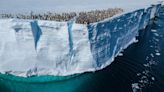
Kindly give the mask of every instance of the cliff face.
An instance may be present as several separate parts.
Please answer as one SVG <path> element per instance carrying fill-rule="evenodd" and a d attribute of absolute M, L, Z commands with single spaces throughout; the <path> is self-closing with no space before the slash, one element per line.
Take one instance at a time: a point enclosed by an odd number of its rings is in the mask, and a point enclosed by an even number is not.
<path fill-rule="evenodd" d="M 111 64 L 115 57 L 124 49 L 134 42 L 136 42 L 136 36 L 138 36 L 138 31 L 145 28 L 148 24 L 152 22 L 151 20 L 156 16 L 158 16 L 158 11 L 161 5 L 159 4 L 153 6 L 146 9 L 141 9 L 131 12 L 110 18 L 99 22 L 86 25 L 78 24 L 73 23 L 76 20 L 71 20 L 67 22 L 43 21 L 39 20 L 39 21 L 28 20 L 6 19 L 1 19 L 0 22 L 0 72 L 3 73 L 8 73 L 13 74 L 18 76 L 22 76 L 27 77 L 25 76 L 40 75 L 54 75 L 63 76 L 90 71 L 94 71 L 99 70 Z"/>

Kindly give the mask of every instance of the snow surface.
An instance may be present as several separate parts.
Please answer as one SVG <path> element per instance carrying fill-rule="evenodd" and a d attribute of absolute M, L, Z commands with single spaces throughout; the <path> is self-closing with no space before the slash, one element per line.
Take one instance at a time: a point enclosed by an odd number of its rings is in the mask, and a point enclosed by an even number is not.
<path fill-rule="evenodd" d="M 0 69 L 0 73 L 7 73 L 19 76 L 23 76 L 25 77 L 35 75 L 49 75 L 64 76 L 73 74 L 99 70 L 104 68 L 113 62 L 114 58 L 119 55 L 119 52 L 128 47 L 131 43 L 137 42 L 135 37 L 138 36 L 138 30 L 139 30 L 145 27 L 142 25 L 149 24 L 144 20 L 149 20 L 154 17 L 157 11 L 156 6 L 149 9 L 156 9 L 149 12 L 143 13 L 147 10 L 142 9 L 131 12 L 118 16 L 118 15 L 114 17 L 104 20 L 100 22 L 94 23 L 87 25 L 80 24 L 76 24 L 71 20 L 67 22 L 45 21 L 41 20 L 37 21 L 33 20 L 4 19 L 0 19 Z M 150 14 L 152 16 L 146 16 Z"/>

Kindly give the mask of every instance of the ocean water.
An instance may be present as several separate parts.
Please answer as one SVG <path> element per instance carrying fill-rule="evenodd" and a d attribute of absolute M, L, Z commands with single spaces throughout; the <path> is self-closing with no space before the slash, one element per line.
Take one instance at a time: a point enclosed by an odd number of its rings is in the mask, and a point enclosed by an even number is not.
<path fill-rule="evenodd" d="M 0 92 L 164 92 L 164 47 L 163 49 L 164 43 L 164 8 L 163 6 L 160 10 L 159 17 L 156 17 L 154 22 L 149 24 L 144 30 L 140 30 L 140 34 L 138 38 L 138 42 L 131 45 L 121 53 L 124 55 L 119 54 L 121 55 L 117 57 L 116 57 L 114 62 L 110 65 L 104 69 L 96 72 L 90 73 L 86 73 L 72 76 L 62 77 L 44 76 L 38 77 L 32 76 L 34 77 L 25 78 L 17 77 L 10 75 L 0 75 Z"/>

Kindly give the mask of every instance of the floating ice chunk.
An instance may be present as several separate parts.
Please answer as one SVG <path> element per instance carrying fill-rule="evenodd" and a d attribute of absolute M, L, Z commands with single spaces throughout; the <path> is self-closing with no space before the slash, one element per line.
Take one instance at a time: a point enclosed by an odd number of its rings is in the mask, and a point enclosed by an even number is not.
<path fill-rule="evenodd" d="M 151 78 L 154 82 L 155 78 L 154 77 Z"/>
<path fill-rule="evenodd" d="M 159 39 L 155 38 L 152 38 L 157 42 L 159 42 Z"/>
<path fill-rule="evenodd" d="M 123 53 L 119 53 L 118 56 L 123 56 Z"/>
<path fill-rule="evenodd" d="M 155 52 L 159 52 L 160 51 L 156 49 Z"/>
<path fill-rule="evenodd" d="M 151 53 L 150 56 L 153 57 L 154 57 L 153 53 Z"/>
<path fill-rule="evenodd" d="M 153 32 L 157 32 L 157 30 L 152 29 L 151 31 Z"/>
<path fill-rule="evenodd" d="M 138 83 L 134 83 L 133 82 L 132 87 L 133 92 L 137 92 L 142 88 L 140 88 Z"/>
<path fill-rule="evenodd" d="M 157 65 L 157 61 L 149 61 L 149 65 L 151 66 L 152 65 Z"/>
<path fill-rule="evenodd" d="M 158 56 L 162 55 L 160 53 L 156 53 L 157 57 Z"/>
<path fill-rule="evenodd" d="M 150 47 L 152 48 L 155 47 L 151 45 Z"/>
<path fill-rule="evenodd" d="M 142 64 L 146 67 L 150 67 L 150 64 L 148 62 L 147 64 Z"/>
<path fill-rule="evenodd" d="M 137 73 L 137 76 L 141 76 L 141 73 Z"/>
<path fill-rule="evenodd" d="M 159 36 L 159 34 L 158 33 L 154 33 L 155 36 Z"/>

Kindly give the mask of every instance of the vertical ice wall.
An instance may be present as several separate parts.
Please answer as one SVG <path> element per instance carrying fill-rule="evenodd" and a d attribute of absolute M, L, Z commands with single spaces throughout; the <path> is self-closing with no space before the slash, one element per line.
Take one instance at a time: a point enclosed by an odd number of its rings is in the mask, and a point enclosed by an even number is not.
<path fill-rule="evenodd" d="M 160 3 L 159 5 L 155 5 L 150 7 L 146 9 L 140 9 L 133 12 L 130 12 L 117 17 L 111 18 L 100 22 L 94 23 L 88 25 L 76 24 L 74 23 L 74 19 L 67 22 L 43 21 L 39 20 L 38 22 L 32 20 L 2 19 L 0 21 L 0 72 L 5 74 L 5 72 L 19 76 L 44 75 L 59 75 L 63 76 L 78 73 L 82 73 L 88 71 L 94 71 L 99 70 L 107 66 L 112 62 L 119 52 L 127 47 L 136 40 L 136 36 L 138 36 L 138 31 L 145 28 L 149 24 L 151 19 L 155 17 L 158 13 L 160 7 Z"/>
<path fill-rule="evenodd" d="M 0 59 L 1 64 L 0 65 L 0 71 L 2 72 L 6 72 L 11 73 L 20 74 L 20 76 L 25 76 L 25 73 L 23 72 L 22 74 L 22 71 L 28 71 L 29 69 L 34 67 L 35 66 L 36 58 L 35 59 L 36 55 L 34 48 L 34 41 L 30 27 L 28 22 L 24 22 L 16 21 L 8 19 L 9 20 L 5 19 L 7 20 L 0 20 L 0 45 L 1 43 L 0 48 L 1 48 L 0 53 L 1 54 Z"/>
<path fill-rule="evenodd" d="M 97 67 L 103 67 L 112 62 L 114 58 L 121 50 L 125 48 L 135 40 L 135 38 L 138 34 L 138 30 L 140 21 L 141 21 L 142 15 L 144 11 L 145 10 L 141 9 L 134 12 L 123 15 L 117 18 L 116 18 L 106 21 L 101 22 L 96 24 L 92 24 L 88 26 L 89 32 L 89 37 L 91 45 L 91 50 L 94 58 L 97 64 Z"/>
<path fill-rule="evenodd" d="M 124 49 L 136 40 L 136 36 L 138 36 L 138 31 L 145 28 L 149 23 L 150 21 L 150 19 L 154 18 L 161 4 L 160 4 L 147 8 L 149 9 L 140 9 L 133 12 L 128 13 L 118 17 L 104 21 L 88 25 L 89 34 L 89 38 L 91 45 L 91 50 L 98 69 L 101 68 L 105 67 L 105 66 L 110 64 L 118 54 L 120 51 Z"/>

